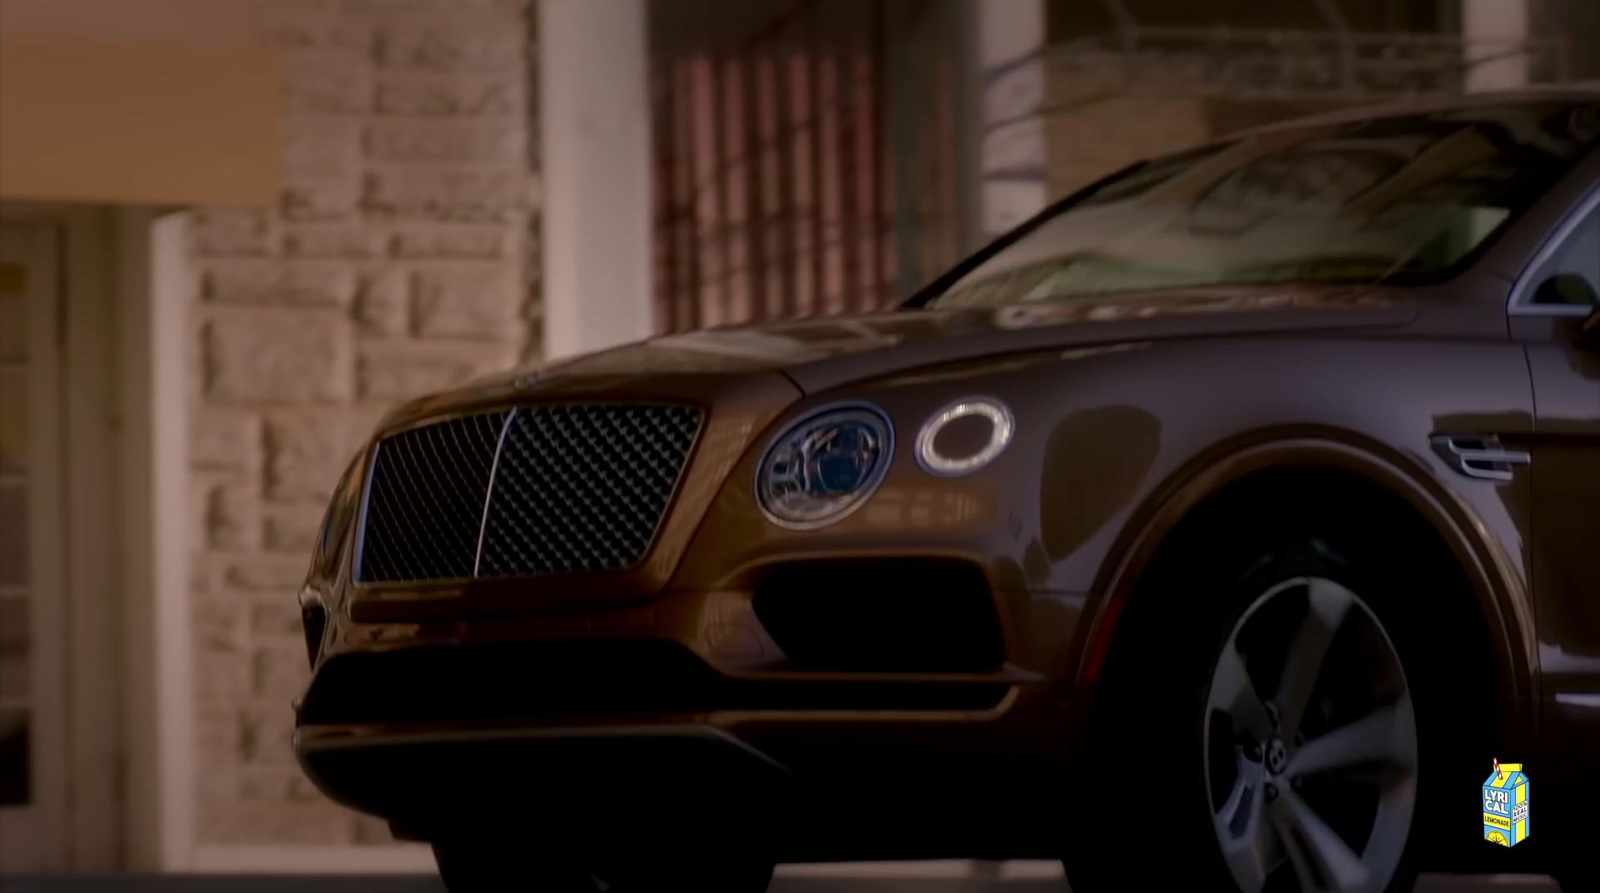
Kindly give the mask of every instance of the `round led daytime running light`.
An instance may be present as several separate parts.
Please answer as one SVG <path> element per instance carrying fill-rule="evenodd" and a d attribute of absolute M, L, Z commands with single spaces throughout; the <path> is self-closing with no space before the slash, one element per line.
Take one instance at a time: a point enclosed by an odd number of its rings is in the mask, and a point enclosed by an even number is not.
<path fill-rule="evenodd" d="M 916 440 L 915 451 L 919 463 L 927 473 L 942 476 L 957 476 L 972 473 L 987 465 L 1000 455 L 1012 440 L 1015 430 L 1014 419 L 1009 409 L 997 400 L 979 397 L 961 399 L 936 413 L 921 427 Z M 936 444 L 937 437 L 944 428 L 957 420 L 974 416 L 986 419 L 990 424 L 990 433 L 987 443 L 975 453 L 964 456 L 952 456 L 939 453 Z"/>

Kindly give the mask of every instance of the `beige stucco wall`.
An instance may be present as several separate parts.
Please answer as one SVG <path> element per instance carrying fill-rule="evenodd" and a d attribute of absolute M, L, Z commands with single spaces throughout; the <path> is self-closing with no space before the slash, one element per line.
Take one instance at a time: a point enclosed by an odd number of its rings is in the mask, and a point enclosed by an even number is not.
<path fill-rule="evenodd" d="M 398 401 L 513 362 L 531 341 L 530 216 L 538 199 L 529 161 L 528 40 L 523 0 L 267 0 L 264 37 L 285 56 L 284 145 L 274 161 L 283 183 L 268 207 L 196 208 L 192 220 L 191 538 L 198 774 L 196 827 L 200 845 L 389 843 L 386 827 L 325 802 L 300 773 L 290 754 L 291 702 L 308 675 L 295 600 L 329 490 L 378 417 Z"/>
<path fill-rule="evenodd" d="M 267 204 L 275 193 L 282 97 L 282 54 L 257 40 L 259 0 L 6 0 L 0 20 L 0 198 L 168 205 L 217 202 Z"/>

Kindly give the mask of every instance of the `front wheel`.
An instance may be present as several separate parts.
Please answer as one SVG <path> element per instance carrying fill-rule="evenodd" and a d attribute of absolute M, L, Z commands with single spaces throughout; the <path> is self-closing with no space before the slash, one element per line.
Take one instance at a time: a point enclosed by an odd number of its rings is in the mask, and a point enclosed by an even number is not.
<path fill-rule="evenodd" d="M 1299 890 L 1379 891 L 1392 888 L 1399 878 L 1416 811 L 1418 758 L 1417 727 L 1411 692 L 1396 648 L 1374 610 L 1358 594 L 1326 576 L 1301 576 L 1286 580 L 1265 591 L 1239 616 L 1213 663 L 1202 724 L 1204 782 L 1215 840 L 1234 883 L 1245 893 L 1283 887 L 1291 875 Z"/>
<path fill-rule="evenodd" d="M 1066 861 L 1074 889 L 1081 893 L 1176 883 L 1198 890 L 1379 892 L 1409 890 L 1414 883 L 1412 860 L 1422 786 L 1419 704 L 1431 692 L 1435 673 L 1423 668 L 1408 610 L 1393 588 L 1355 571 L 1324 543 L 1304 542 L 1267 552 L 1242 571 L 1191 567 L 1167 580 L 1183 590 L 1155 594 L 1129 621 L 1133 647 L 1120 650 L 1103 696 L 1112 701 L 1091 750 L 1101 764 L 1095 774 L 1116 780 L 1099 790 L 1111 816 L 1102 835 Z M 1106 854 L 1127 848 L 1137 840 L 1161 847 L 1163 858 L 1113 859 Z"/>

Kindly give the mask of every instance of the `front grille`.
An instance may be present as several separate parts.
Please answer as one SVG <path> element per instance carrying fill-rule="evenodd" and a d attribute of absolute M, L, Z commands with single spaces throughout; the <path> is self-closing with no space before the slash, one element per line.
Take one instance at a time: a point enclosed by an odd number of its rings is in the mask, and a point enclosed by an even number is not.
<path fill-rule="evenodd" d="M 506 434 L 485 530 L 480 575 L 486 577 L 550 574 L 623 569 L 643 558 L 675 487 L 700 425 L 700 412 L 694 408 L 666 406 L 590 406 L 534 406 L 517 412 Z"/>
<path fill-rule="evenodd" d="M 462 417 L 418 427 L 388 437 L 379 443 L 371 479 L 357 578 L 364 582 L 417 582 L 623 570 L 641 561 L 655 536 L 702 423 L 704 414 L 697 408 L 665 405 L 578 404 L 538 406 Z"/>
<path fill-rule="evenodd" d="M 508 413 L 496 412 L 459 418 L 415 428 L 387 437 L 379 444 L 371 477 L 358 576 L 362 581 L 383 582 L 466 579 L 473 575 L 483 510 L 499 439 Z"/>

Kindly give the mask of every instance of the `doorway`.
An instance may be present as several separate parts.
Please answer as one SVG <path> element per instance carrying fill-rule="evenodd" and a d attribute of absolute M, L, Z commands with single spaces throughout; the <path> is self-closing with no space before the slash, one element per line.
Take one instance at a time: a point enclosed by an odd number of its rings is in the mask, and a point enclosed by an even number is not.
<path fill-rule="evenodd" d="M 126 755 L 121 706 L 128 692 L 119 631 L 125 627 L 123 551 L 120 546 L 123 475 L 118 470 L 119 432 L 126 418 L 118 403 L 120 296 L 117 274 L 115 215 L 112 208 L 7 202 L 0 209 L 0 873 L 114 869 L 124 858 L 121 764 Z"/>
<path fill-rule="evenodd" d="M 60 306 L 61 243 L 57 229 L 47 224 L 0 224 L 0 872 L 55 870 L 65 867 L 67 849 L 66 646 L 62 495 Z"/>

